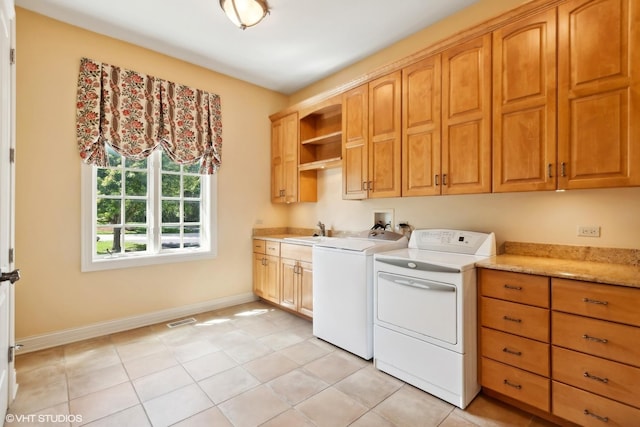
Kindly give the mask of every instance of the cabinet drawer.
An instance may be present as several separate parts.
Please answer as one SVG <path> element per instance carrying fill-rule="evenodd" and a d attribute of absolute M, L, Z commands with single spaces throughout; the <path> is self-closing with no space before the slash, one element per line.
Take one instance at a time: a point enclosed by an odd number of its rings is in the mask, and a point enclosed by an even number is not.
<path fill-rule="evenodd" d="M 546 378 L 497 362 L 491 360 L 483 357 L 481 361 L 482 365 L 481 372 L 482 386 L 498 392 L 504 395 L 540 409 L 548 412 L 550 409 L 550 380 Z"/>
<path fill-rule="evenodd" d="M 266 242 L 266 241 L 258 239 L 253 239 L 253 252 L 256 253 L 265 254 Z"/>
<path fill-rule="evenodd" d="M 549 342 L 549 310 L 485 297 L 481 297 L 481 325 L 502 331 L 511 333 L 540 341 Z"/>
<path fill-rule="evenodd" d="M 269 255 L 276 256 L 280 256 L 280 242 L 266 241 L 265 244 L 265 253 Z"/>
<path fill-rule="evenodd" d="M 554 381 L 552 381 L 553 405 L 553 414 L 573 422 L 581 426 L 590 427 L 616 426 L 623 427 L 633 426 L 637 424 L 640 419 L 640 410 L 606 398 Z"/>
<path fill-rule="evenodd" d="M 553 363 L 553 379 L 633 406 L 640 407 L 640 369 L 619 363 L 557 347 L 553 347 L 552 351 Z"/>
<path fill-rule="evenodd" d="M 578 281 L 554 278 L 552 281 L 553 309 L 576 314 L 633 325 L 640 326 L 640 312 L 637 308 L 640 304 L 640 289 L 609 285 L 604 285 Z"/>
<path fill-rule="evenodd" d="M 640 328 L 610 322 L 557 312 L 552 312 L 552 344 L 615 361 L 640 367 Z"/>
<path fill-rule="evenodd" d="M 481 295 L 516 302 L 547 308 L 549 308 L 549 278 L 547 277 L 518 273 L 486 269 L 480 269 L 480 289 Z"/>
<path fill-rule="evenodd" d="M 312 246 L 300 245 L 295 244 L 283 243 L 281 246 L 281 257 L 284 258 L 294 259 L 302 261 L 311 262 L 312 260 Z"/>
<path fill-rule="evenodd" d="M 481 328 L 481 355 L 506 364 L 544 376 L 548 377 L 550 373 L 549 366 L 549 344 L 547 344 L 486 328 Z"/>

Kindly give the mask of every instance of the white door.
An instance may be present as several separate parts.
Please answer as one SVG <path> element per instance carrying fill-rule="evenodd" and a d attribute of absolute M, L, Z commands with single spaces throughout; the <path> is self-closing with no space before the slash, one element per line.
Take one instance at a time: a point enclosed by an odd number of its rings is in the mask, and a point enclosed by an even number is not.
<path fill-rule="evenodd" d="M 14 318 L 13 314 L 14 290 L 14 283 L 18 276 L 14 269 L 13 251 L 14 243 L 14 139 L 14 97 L 13 93 L 14 81 L 14 68 L 10 59 L 13 45 L 14 24 L 15 16 L 13 0 L 0 0 L 0 274 L 0 413 L 3 421 L 9 404 L 13 399 L 16 391 L 15 374 L 12 352 L 14 341 Z"/>

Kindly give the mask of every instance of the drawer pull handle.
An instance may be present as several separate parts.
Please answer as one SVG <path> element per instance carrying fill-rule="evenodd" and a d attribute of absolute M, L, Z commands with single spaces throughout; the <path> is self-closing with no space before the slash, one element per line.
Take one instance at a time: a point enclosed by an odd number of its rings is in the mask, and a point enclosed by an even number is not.
<path fill-rule="evenodd" d="M 518 356 L 521 356 L 522 354 L 522 352 L 520 351 L 511 350 L 506 347 L 501 350 L 506 353 Z"/>
<path fill-rule="evenodd" d="M 584 372 L 584 377 L 598 381 L 606 384 L 607 382 L 608 384 L 608 378 L 599 377 L 588 373 L 589 372 Z"/>
<path fill-rule="evenodd" d="M 504 288 L 507 289 L 514 290 L 518 290 L 518 291 L 522 290 L 522 288 L 521 286 L 517 286 L 506 284 L 504 284 Z"/>
<path fill-rule="evenodd" d="M 519 323 L 523 322 L 522 321 L 522 319 L 514 318 L 510 317 L 505 315 L 504 317 L 503 315 L 503 319 L 509 321 Z"/>
<path fill-rule="evenodd" d="M 583 298 L 583 302 L 588 303 L 602 305 L 608 305 L 608 302 L 606 301 L 594 300 L 595 299 L 585 298 L 587 297 Z"/>
<path fill-rule="evenodd" d="M 603 417 L 594 413 L 589 411 L 590 410 L 585 409 L 584 411 L 584 415 L 587 415 L 595 418 L 599 420 L 604 422 L 608 422 L 608 417 Z"/>
<path fill-rule="evenodd" d="M 599 338 L 590 336 L 586 334 L 583 334 L 582 338 L 592 341 L 597 342 L 603 343 L 607 343 L 608 341 L 607 339 Z"/>
<path fill-rule="evenodd" d="M 522 389 L 522 386 L 518 384 L 515 384 L 510 382 L 506 379 L 504 379 L 504 384 L 517 389 L 519 390 Z"/>

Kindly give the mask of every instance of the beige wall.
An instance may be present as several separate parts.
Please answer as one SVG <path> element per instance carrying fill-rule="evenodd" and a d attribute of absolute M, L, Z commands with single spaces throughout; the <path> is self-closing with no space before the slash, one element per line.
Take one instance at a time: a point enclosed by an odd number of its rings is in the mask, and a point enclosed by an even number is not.
<path fill-rule="evenodd" d="M 276 226 L 286 225 L 286 211 L 269 203 L 270 127 L 268 116 L 286 105 L 287 99 L 282 95 L 128 44 L 73 27 L 18 8 L 17 13 L 17 109 L 16 264 L 24 275 L 16 289 L 16 337 L 21 338 L 242 294 L 251 291 L 251 231 L 258 211 L 264 222 Z M 219 256 L 214 260 L 88 273 L 80 273 L 80 161 L 75 140 L 75 97 L 79 60 L 83 56 L 132 69 L 220 94 L 223 114 L 223 164 L 218 176 Z"/>

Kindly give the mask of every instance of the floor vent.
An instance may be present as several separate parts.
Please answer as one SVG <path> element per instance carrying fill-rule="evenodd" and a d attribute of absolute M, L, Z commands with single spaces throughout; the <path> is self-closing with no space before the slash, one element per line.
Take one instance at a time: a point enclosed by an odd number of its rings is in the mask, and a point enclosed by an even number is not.
<path fill-rule="evenodd" d="M 175 321 L 167 324 L 168 328 L 173 328 L 189 324 L 195 323 L 197 319 L 193 318 L 187 318 L 181 320 Z"/>

